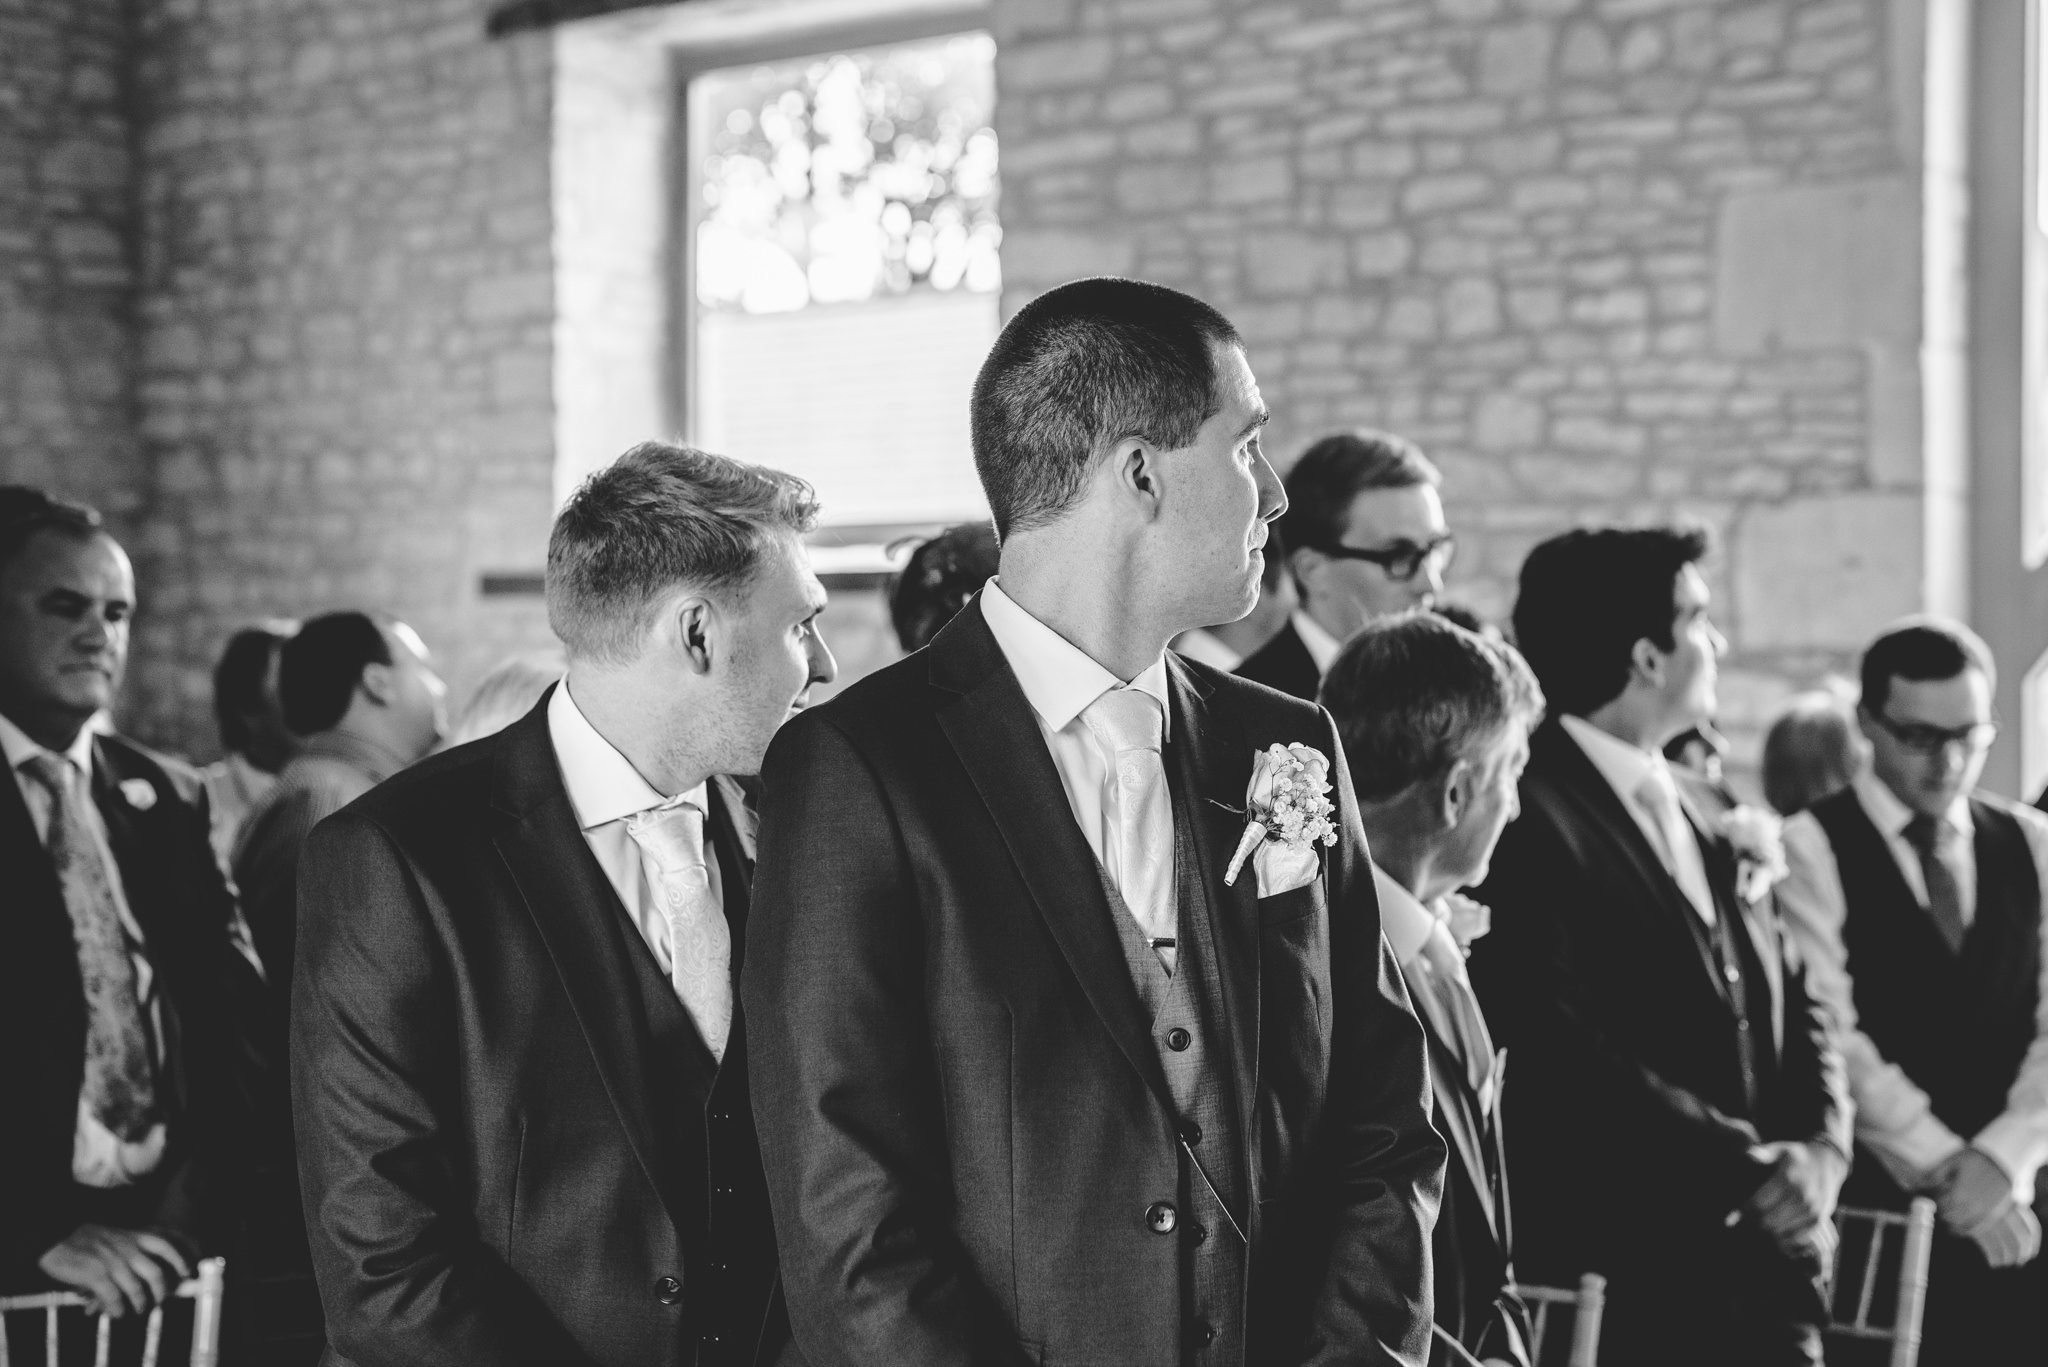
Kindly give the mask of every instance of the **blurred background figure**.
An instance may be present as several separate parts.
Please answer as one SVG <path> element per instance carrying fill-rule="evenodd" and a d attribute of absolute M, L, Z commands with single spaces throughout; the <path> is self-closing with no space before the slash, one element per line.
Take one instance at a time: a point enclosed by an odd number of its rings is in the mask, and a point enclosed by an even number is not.
<path fill-rule="evenodd" d="M 1869 747 L 1855 724 L 1854 703 L 1843 689 L 1820 689 L 1795 696 L 1767 730 L 1762 751 L 1762 783 L 1767 802 L 1782 816 L 1790 817 L 1849 787 L 1869 762 Z"/>
<path fill-rule="evenodd" d="M 1740 805 L 1740 799 L 1726 778 L 1724 764 L 1731 747 L 1727 738 L 1710 719 L 1705 719 L 1673 738 L 1663 746 L 1664 757 L 1676 772 L 1695 780 L 1692 791 L 1702 799 L 1710 812 L 1718 815 Z"/>
<path fill-rule="evenodd" d="M 454 720 L 439 748 L 447 749 L 495 734 L 521 717 L 540 701 L 547 688 L 564 675 L 567 661 L 559 650 L 520 654 L 502 661 L 483 676 Z"/>
<path fill-rule="evenodd" d="M 932 639 L 998 571 L 998 546 L 991 523 L 977 521 L 951 526 L 917 546 L 889 588 L 889 614 L 901 647 L 907 653 L 920 649 Z"/>
<path fill-rule="evenodd" d="M 297 628 L 296 622 L 275 621 L 237 631 L 225 646 L 213 673 L 214 709 L 223 757 L 201 771 L 211 807 L 214 847 L 224 868 L 230 865 L 236 840 L 247 816 L 274 783 L 277 774 L 297 751 L 298 741 L 285 724 L 277 690 L 278 657 L 282 645 Z"/>
<path fill-rule="evenodd" d="M 1172 642 L 1172 648 L 1184 656 L 1222 670 L 1233 671 L 1282 631 L 1299 601 L 1287 567 L 1285 551 L 1277 530 L 1269 525 L 1259 597 L 1249 614 L 1239 620 L 1184 632 Z"/>
<path fill-rule="evenodd" d="M 1237 669 L 1241 676 L 1311 701 L 1344 640 L 1368 621 L 1418 607 L 1433 606 L 1456 549 L 1437 493 L 1441 474 L 1414 443 L 1392 433 L 1361 429 L 1327 436 L 1308 448 L 1285 477 L 1288 506 L 1277 527 L 1300 601 L 1284 628 Z"/>

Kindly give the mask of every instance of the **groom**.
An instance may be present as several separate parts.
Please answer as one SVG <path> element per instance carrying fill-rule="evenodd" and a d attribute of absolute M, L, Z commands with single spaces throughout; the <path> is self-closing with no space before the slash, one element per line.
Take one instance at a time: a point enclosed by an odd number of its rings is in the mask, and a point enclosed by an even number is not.
<path fill-rule="evenodd" d="M 1246 613 L 1258 588 L 1267 526 L 1285 500 L 1257 442 L 1266 415 L 1238 334 L 1210 307 L 1154 284 L 1099 278 L 1058 287 L 1020 310 L 995 344 L 973 391 L 973 449 L 1002 543 L 999 577 L 927 648 L 791 722 L 771 747 L 743 999 L 754 1037 L 753 1092 L 794 1330 L 805 1355 L 820 1365 L 1421 1363 L 1430 1336 L 1429 1244 L 1445 1153 L 1428 1124 L 1423 1037 L 1382 944 L 1371 868 L 1332 722 L 1319 709 L 1164 653 L 1175 632 Z M 1337 832 L 1330 847 L 1273 844 L 1228 880 L 1257 753 L 1277 743 L 1313 746 L 1327 763 Z"/>

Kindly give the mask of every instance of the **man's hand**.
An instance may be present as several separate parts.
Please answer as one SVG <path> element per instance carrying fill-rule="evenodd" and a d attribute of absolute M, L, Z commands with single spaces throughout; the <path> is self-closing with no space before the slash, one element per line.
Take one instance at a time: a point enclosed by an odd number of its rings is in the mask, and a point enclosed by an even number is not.
<path fill-rule="evenodd" d="M 1745 1204 L 1745 1212 L 1791 1256 L 1809 1249 L 1831 1258 L 1833 1240 L 1832 1217 L 1840 1187 L 1846 1175 L 1847 1163 L 1833 1148 L 1823 1144 L 1780 1141 L 1757 1146 L 1751 1152 L 1758 1160 L 1773 1165 L 1770 1174 Z"/>
<path fill-rule="evenodd" d="M 181 1280 L 192 1275 L 189 1259 L 173 1242 L 157 1233 L 84 1223 L 42 1255 L 37 1266 L 52 1279 L 93 1299 L 95 1310 L 115 1317 L 143 1312 L 162 1302 Z"/>
<path fill-rule="evenodd" d="M 2020 1266 L 2039 1254 L 2043 1231 L 2032 1211 L 2015 1199 L 2012 1181 L 1995 1159 L 1973 1146 L 1966 1146 L 1934 1169 L 1929 1182 L 1943 1222 L 1952 1233 L 1975 1241 L 1992 1267 Z"/>

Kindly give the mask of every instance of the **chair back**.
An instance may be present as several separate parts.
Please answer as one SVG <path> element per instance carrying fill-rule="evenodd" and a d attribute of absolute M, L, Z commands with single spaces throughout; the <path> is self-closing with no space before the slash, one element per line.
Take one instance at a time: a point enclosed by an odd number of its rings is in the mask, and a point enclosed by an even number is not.
<path fill-rule="evenodd" d="M 81 1318 L 89 1315 L 90 1301 L 77 1292 L 55 1291 L 0 1297 L 0 1367 L 16 1367 L 10 1357 L 9 1324 L 37 1314 L 43 1319 L 44 1367 L 60 1367 L 60 1331 L 68 1311 L 78 1311 Z M 193 1301 L 193 1325 L 187 1367 L 217 1367 L 225 1260 L 217 1257 L 201 1261 L 195 1276 L 178 1286 L 172 1298 Z M 165 1307 L 160 1304 L 149 1312 L 144 1329 L 139 1361 L 140 1367 L 173 1367 L 160 1361 L 164 1330 Z M 112 1367 L 113 1319 L 105 1314 L 96 1316 L 94 1367 Z M 35 1367 L 25 1360 L 19 1367 Z"/>
<path fill-rule="evenodd" d="M 1918 1196 L 1906 1213 L 1843 1207 L 1836 1212 L 1838 1243 L 1830 1293 L 1830 1320 L 1826 1333 L 1844 1339 L 1890 1342 L 1889 1367 L 1917 1367 L 1936 1211 L 1933 1200 Z M 1890 1294 L 1881 1296 L 1880 1288 L 1889 1280 Z"/>
<path fill-rule="evenodd" d="M 1563 1306 L 1571 1312 L 1571 1338 L 1567 1367 L 1596 1367 L 1605 1297 L 1606 1278 L 1590 1271 L 1581 1277 L 1575 1290 L 1518 1283 L 1516 1290 L 1531 1314 L 1532 1341 L 1529 1345 L 1531 1362 L 1541 1364 L 1552 1310 Z"/>

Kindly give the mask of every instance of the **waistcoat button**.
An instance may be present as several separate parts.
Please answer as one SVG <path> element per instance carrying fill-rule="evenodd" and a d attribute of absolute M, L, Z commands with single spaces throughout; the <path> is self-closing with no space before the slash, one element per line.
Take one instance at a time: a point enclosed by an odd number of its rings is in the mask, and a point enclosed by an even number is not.
<path fill-rule="evenodd" d="M 1177 1052 L 1186 1050 L 1192 1042 L 1192 1037 L 1186 1029 L 1178 1027 L 1174 1027 L 1167 1033 L 1166 1040 L 1168 1047 L 1172 1050 Z"/>
<path fill-rule="evenodd" d="M 673 1276 L 664 1276 L 656 1281 L 655 1290 L 658 1301 L 665 1305 L 675 1305 L 681 1301 L 683 1289 L 681 1281 Z"/>
<path fill-rule="evenodd" d="M 1177 1226 L 1177 1212 L 1172 1204 L 1165 1202 L 1156 1202 L 1147 1208 L 1146 1219 L 1149 1228 L 1156 1234 L 1164 1235 L 1172 1232 Z"/>

